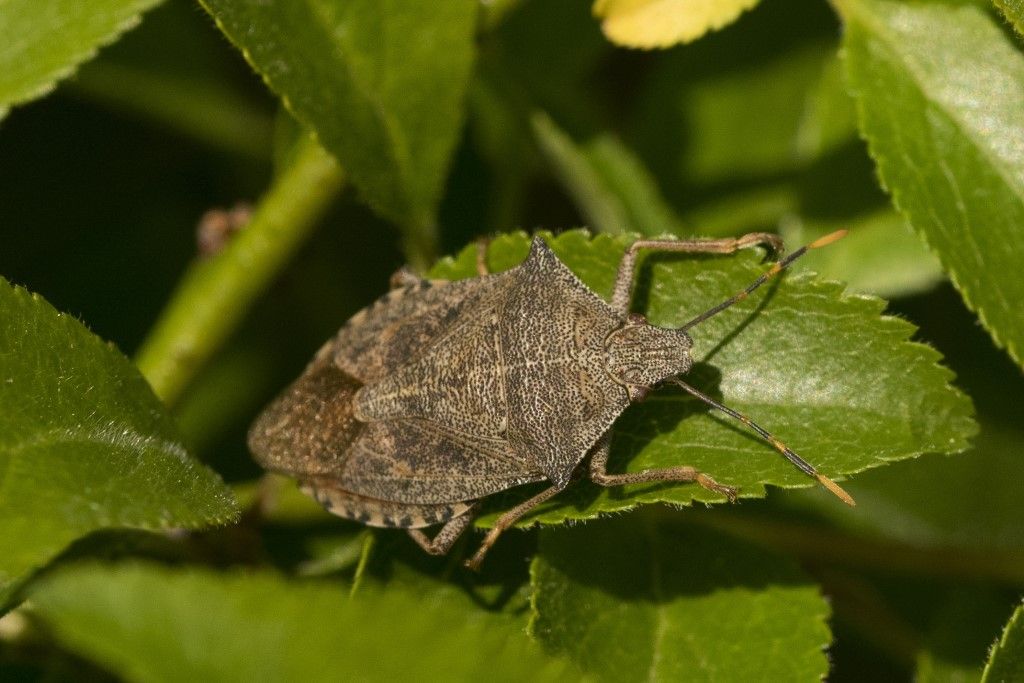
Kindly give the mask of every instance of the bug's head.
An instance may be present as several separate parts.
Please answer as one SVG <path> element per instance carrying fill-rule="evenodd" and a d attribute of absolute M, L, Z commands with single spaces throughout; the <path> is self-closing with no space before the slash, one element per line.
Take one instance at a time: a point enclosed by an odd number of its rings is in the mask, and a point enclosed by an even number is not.
<path fill-rule="evenodd" d="M 690 336 L 682 330 L 660 328 L 647 323 L 643 316 L 630 315 L 624 324 L 609 334 L 604 342 L 607 356 L 607 369 L 613 380 L 626 387 L 631 400 L 641 400 L 651 387 L 668 377 L 688 372 L 693 363 L 691 352 L 693 342 Z"/>

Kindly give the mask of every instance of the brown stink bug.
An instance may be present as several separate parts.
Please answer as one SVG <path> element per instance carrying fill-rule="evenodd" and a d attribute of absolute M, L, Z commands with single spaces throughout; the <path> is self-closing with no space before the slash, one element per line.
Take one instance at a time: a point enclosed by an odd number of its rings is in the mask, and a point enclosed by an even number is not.
<path fill-rule="evenodd" d="M 807 251 L 839 239 L 843 230 L 819 239 L 779 261 L 745 289 L 675 329 L 661 328 L 628 311 L 639 250 L 725 254 L 758 244 L 782 250 L 777 236 L 758 232 L 730 239 L 638 240 L 628 248 L 620 262 L 610 304 L 586 287 L 537 236 L 526 261 L 511 270 L 455 282 L 424 280 L 400 270 L 389 293 L 352 317 L 318 353 L 302 375 L 257 419 L 249 434 L 250 449 L 263 467 L 295 477 L 306 491 L 333 513 L 371 526 L 404 528 L 430 554 L 444 554 L 471 522 L 480 498 L 530 482 L 548 481 L 551 486 L 501 516 L 467 565 L 477 567 L 500 534 L 530 510 L 563 490 L 588 454 L 590 479 L 603 486 L 666 481 L 692 482 L 735 500 L 736 490 L 691 467 L 681 466 L 610 475 L 606 470 L 612 424 L 627 407 L 666 379 L 752 429 L 795 465 L 852 506 L 849 495 L 760 426 L 678 379 L 692 368 L 690 328 L 743 299 Z M 444 524 L 431 540 L 421 529 Z"/>

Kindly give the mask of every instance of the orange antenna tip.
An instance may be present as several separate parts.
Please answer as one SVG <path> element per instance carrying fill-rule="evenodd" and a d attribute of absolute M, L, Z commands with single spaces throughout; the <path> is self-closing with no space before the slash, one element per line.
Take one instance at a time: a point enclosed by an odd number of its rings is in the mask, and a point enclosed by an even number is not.
<path fill-rule="evenodd" d="M 848 229 L 841 229 L 823 236 L 807 245 L 807 249 L 814 249 L 826 246 L 844 237 L 848 233 Z"/>
<path fill-rule="evenodd" d="M 856 502 L 843 488 L 827 477 L 821 474 L 816 474 L 816 479 L 831 492 L 845 503 L 852 507 L 856 506 Z"/>

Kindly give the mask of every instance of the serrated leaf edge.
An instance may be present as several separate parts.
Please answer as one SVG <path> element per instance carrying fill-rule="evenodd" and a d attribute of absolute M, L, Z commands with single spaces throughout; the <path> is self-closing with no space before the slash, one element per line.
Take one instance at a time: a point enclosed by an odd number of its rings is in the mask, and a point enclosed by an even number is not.
<path fill-rule="evenodd" d="M 980 683 L 989 683 L 989 676 L 991 672 L 993 663 L 999 653 L 1009 645 L 1009 638 L 1013 629 L 1017 626 L 1018 622 L 1024 623 L 1024 602 L 1017 606 L 1004 628 L 999 638 L 990 648 L 989 654 L 980 678 Z M 1001 681 L 993 683 L 1004 683 Z"/>
<path fill-rule="evenodd" d="M 112 30 L 103 36 L 91 46 L 71 56 L 70 65 L 53 69 L 45 78 L 45 82 L 24 94 L 19 98 L 0 105 L 0 121 L 6 116 L 12 108 L 23 105 L 46 95 L 55 90 L 58 84 L 77 73 L 81 66 L 94 58 L 104 48 L 114 43 L 120 36 L 134 28 L 140 23 L 144 14 L 158 4 L 162 0 L 148 0 L 141 4 L 140 10 L 114 26 Z"/>
<path fill-rule="evenodd" d="M 550 651 L 537 631 L 537 623 L 540 617 L 540 610 L 538 606 L 538 597 L 540 593 L 540 589 L 538 576 L 540 564 L 543 560 L 543 553 L 538 549 L 531 559 L 528 570 L 528 576 L 530 591 L 529 603 L 530 607 L 530 615 L 525 628 L 527 635 L 541 646 L 546 651 Z M 834 636 L 830 623 L 833 613 L 831 606 L 831 602 L 819 584 L 814 583 L 816 591 L 824 610 L 814 613 L 814 621 L 821 626 L 822 630 L 827 636 L 826 642 L 820 646 L 820 651 L 826 654 L 826 662 L 830 668 L 831 660 L 828 656 L 828 650 L 831 646 Z M 800 573 L 805 573 L 796 562 L 787 557 L 786 560 L 792 563 L 795 570 Z M 820 680 L 826 680 L 828 671 Z M 808 582 L 812 583 L 812 579 L 808 576 Z"/>
<path fill-rule="evenodd" d="M 88 530 L 74 537 L 79 538 L 101 529 L 124 528 L 135 528 L 152 531 L 179 529 L 195 529 L 226 525 L 237 522 L 241 515 L 241 510 L 232 492 L 226 487 L 214 494 L 218 501 L 230 509 L 226 514 L 215 514 L 204 517 L 197 515 L 183 515 L 175 519 L 174 524 L 164 518 L 119 520 L 103 517 Z M 127 446 L 134 448 L 155 445 L 164 453 L 177 457 L 190 471 L 204 471 L 215 480 L 223 483 L 219 474 L 203 463 L 191 457 L 182 445 L 159 437 L 142 434 L 134 431 L 112 430 L 108 432 L 96 431 L 84 436 L 77 436 L 68 440 L 77 442 L 86 441 L 114 446 Z M 58 310 L 41 295 L 0 277 L 0 287 L 9 287 L 14 296 L 31 307 L 37 307 L 64 325 L 77 325 L 96 342 L 115 354 L 129 371 L 127 379 L 138 384 L 141 389 L 152 394 L 151 388 L 132 363 L 110 342 L 98 337 L 83 323 L 76 318 Z M 67 542 L 40 545 L 40 556 L 45 558 L 42 562 L 34 564 L 28 574 L 7 577 L 5 573 L 0 572 L 0 582 L 15 581 L 43 567 L 66 547 Z M 6 452 L 14 454 L 25 448 L 43 443 L 44 439 L 36 438 L 25 442 L 20 442 Z M 6 469 L 0 477 L 0 490 L 6 481 Z M 153 393 L 153 400 L 158 403 L 159 399 Z"/>
<path fill-rule="evenodd" d="M 841 60 L 848 89 L 854 100 L 859 136 L 867 145 L 870 156 L 875 163 L 876 176 L 881 186 L 890 194 L 894 206 L 927 246 L 928 250 L 937 258 L 967 306 L 977 315 L 980 322 L 997 346 L 1004 348 L 1017 364 L 1024 367 L 1024 358 L 1013 340 L 1004 339 L 995 326 L 992 325 L 985 310 L 978 306 L 972 294 L 965 289 L 959 271 L 948 261 L 945 251 L 937 249 L 930 240 L 927 232 L 916 225 L 904 208 L 902 190 L 890 187 L 882 175 L 878 166 L 880 158 L 884 157 L 875 141 L 866 133 L 865 122 L 867 115 L 862 93 L 851 84 L 848 62 L 848 51 L 844 46 L 840 51 Z M 946 118 L 957 126 L 965 137 L 973 139 L 973 137 L 964 133 L 958 120 L 945 114 L 945 108 L 938 108 Z M 923 99 L 930 102 L 931 98 L 925 97 L 918 78 L 911 78 Z M 904 65 L 908 74 L 914 75 L 914 69 L 900 60 Z M 837 6 L 849 6 L 848 0 L 836 1 Z M 993 163 L 1000 176 L 1004 175 L 1002 169 Z M 859 18 L 864 19 L 859 13 L 854 12 Z M 869 20 L 864 23 L 878 24 Z"/>
<path fill-rule="evenodd" d="M 351 73 L 351 66 L 345 58 L 336 59 L 349 74 L 349 80 L 359 91 L 365 101 L 371 103 L 375 117 L 391 144 L 386 150 L 388 164 L 400 181 L 396 184 L 401 202 L 399 211 L 380 202 L 374 193 L 367 193 L 358 180 L 360 197 L 378 214 L 398 223 L 418 227 L 430 224 L 433 219 L 416 208 L 415 198 L 408 190 L 412 169 L 395 154 L 399 147 L 405 149 L 406 145 L 402 136 L 373 92 L 365 89 Z M 220 31 L 241 54 L 247 63 L 270 91 L 278 97 L 287 111 L 309 131 L 315 141 L 325 150 L 344 168 L 343 160 L 338 158 L 331 147 L 324 143 L 316 125 L 295 107 L 293 100 L 259 67 L 250 50 L 238 42 L 206 0 L 198 0 Z M 443 176 L 451 168 L 451 154 L 441 171 Z M 441 198 L 436 196 L 435 204 Z"/>

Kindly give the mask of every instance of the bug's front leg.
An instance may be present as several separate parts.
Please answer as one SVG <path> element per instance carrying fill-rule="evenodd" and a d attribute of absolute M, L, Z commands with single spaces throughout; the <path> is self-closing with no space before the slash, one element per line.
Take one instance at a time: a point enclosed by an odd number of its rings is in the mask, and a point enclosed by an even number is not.
<path fill-rule="evenodd" d="M 637 240 L 627 248 L 619 265 L 612 296 L 611 305 L 614 310 L 623 317 L 628 315 L 638 256 L 641 249 L 664 252 L 726 254 L 730 254 L 742 249 L 762 244 L 777 254 L 782 253 L 783 245 L 781 238 L 774 234 L 759 232 L 733 238 L 673 240 Z"/>
<path fill-rule="evenodd" d="M 735 502 L 738 491 L 735 487 L 720 484 L 711 477 L 689 466 L 649 469 L 634 473 L 612 474 L 607 473 L 607 462 L 610 450 L 610 429 L 592 449 L 589 464 L 589 474 L 592 481 L 602 486 L 609 487 L 640 483 L 675 482 L 694 482 L 708 490 L 725 495 L 731 502 Z"/>

